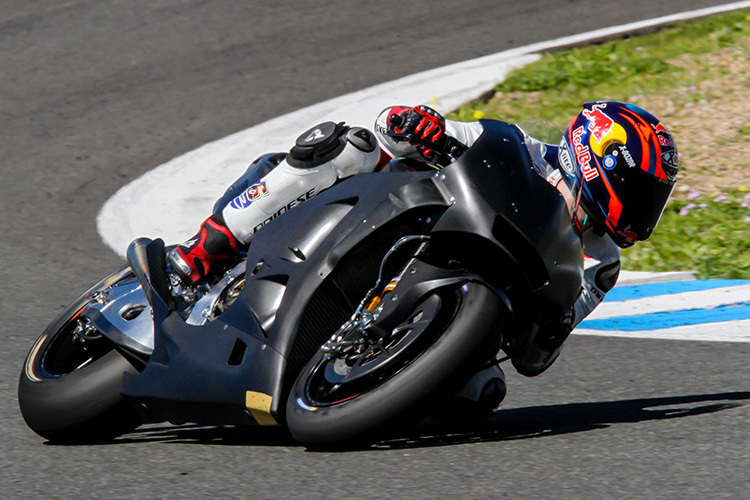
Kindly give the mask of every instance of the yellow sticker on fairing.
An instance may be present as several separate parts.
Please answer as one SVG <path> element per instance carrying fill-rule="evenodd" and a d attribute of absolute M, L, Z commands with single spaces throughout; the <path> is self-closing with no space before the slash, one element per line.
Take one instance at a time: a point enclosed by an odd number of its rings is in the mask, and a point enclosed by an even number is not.
<path fill-rule="evenodd" d="M 271 405 L 273 400 L 271 396 L 263 393 L 251 391 L 246 391 L 246 406 L 257 423 L 262 426 L 271 426 L 280 425 L 273 417 L 270 412 Z"/>

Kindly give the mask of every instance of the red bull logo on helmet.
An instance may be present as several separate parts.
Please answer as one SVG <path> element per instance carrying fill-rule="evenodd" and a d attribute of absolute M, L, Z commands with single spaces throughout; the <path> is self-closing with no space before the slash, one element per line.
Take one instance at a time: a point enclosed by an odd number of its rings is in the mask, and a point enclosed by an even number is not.
<path fill-rule="evenodd" d="M 651 126 L 656 134 L 670 134 L 661 122 L 655 125 L 652 122 Z"/>
<path fill-rule="evenodd" d="M 615 123 L 614 120 L 604 113 L 602 109 L 606 107 L 606 103 L 600 104 L 593 104 L 590 110 L 584 109 L 582 112 L 584 116 L 588 119 L 588 129 L 596 140 L 599 145 L 604 138 L 611 132 Z"/>
<path fill-rule="evenodd" d="M 599 174 L 596 168 L 592 167 L 590 162 L 592 155 L 590 149 L 583 143 L 582 136 L 584 133 L 584 127 L 580 126 L 572 132 L 573 143 L 572 147 L 578 164 L 580 166 L 582 174 L 585 180 L 589 181 L 597 177 Z"/>
<path fill-rule="evenodd" d="M 674 147 L 675 145 L 674 141 L 669 132 L 660 121 L 659 123 L 655 125 L 652 123 L 650 124 L 652 128 L 657 135 L 658 140 L 661 146 L 668 147 Z"/>

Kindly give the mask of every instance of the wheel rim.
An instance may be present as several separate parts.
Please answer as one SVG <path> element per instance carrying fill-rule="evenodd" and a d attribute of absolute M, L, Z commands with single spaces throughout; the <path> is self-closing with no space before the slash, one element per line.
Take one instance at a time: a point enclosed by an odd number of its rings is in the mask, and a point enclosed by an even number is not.
<path fill-rule="evenodd" d="M 353 399 L 381 384 L 402 370 L 423 353 L 439 336 L 441 329 L 437 326 L 448 324 L 457 307 L 456 300 L 452 296 L 447 300 L 435 293 L 418 304 L 407 318 L 385 334 L 380 331 L 381 341 L 364 346 L 360 345 L 360 351 L 353 348 L 341 353 L 326 353 L 308 374 L 304 393 L 309 405 L 315 407 L 333 406 Z M 350 331 L 345 338 L 354 342 L 365 333 L 378 329 L 378 322 L 363 329 Z"/>
<path fill-rule="evenodd" d="M 85 310 L 85 305 L 51 336 L 40 357 L 38 367 L 41 374 L 47 378 L 54 378 L 61 377 L 79 370 L 101 358 L 113 349 L 112 343 L 99 334 L 97 334 L 95 329 L 82 314 Z"/>

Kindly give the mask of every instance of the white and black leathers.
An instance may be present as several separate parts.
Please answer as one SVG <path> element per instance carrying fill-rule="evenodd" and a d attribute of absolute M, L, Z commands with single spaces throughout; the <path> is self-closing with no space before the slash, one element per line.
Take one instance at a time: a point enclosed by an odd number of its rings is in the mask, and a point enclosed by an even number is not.
<path fill-rule="evenodd" d="M 362 172 L 371 172 L 377 168 L 381 157 L 381 150 L 370 131 L 359 127 L 333 129 L 339 125 L 327 122 L 310 129 L 299 137 L 294 148 L 273 170 L 227 204 L 221 212 L 227 226 L 234 236 L 244 244 L 248 244 L 257 231 L 276 217 L 332 186 L 336 181 Z M 329 139 L 329 145 L 323 145 L 322 155 L 312 149 L 307 156 L 303 148 L 319 146 L 319 142 Z"/>

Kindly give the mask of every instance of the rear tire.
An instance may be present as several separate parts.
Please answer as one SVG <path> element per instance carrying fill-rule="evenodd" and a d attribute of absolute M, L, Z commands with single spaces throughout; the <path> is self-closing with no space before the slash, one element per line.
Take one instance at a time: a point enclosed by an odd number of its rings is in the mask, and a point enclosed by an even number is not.
<path fill-rule="evenodd" d="M 326 365 L 336 363 L 331 356 L 319 350 L 303 369 L 292 389 L 287 402 L 286 413 L 287 424 L 294 438 L 309 447 L 352 446 L 374 441 L 377 437 L 375 433 L 397 418 L 420 406 L 422 402 L 435 393 L 449 391 L 467 380 L 476 364 L 494 354 L 486 351 L 497 345 L 499 328 L 501 328 L 505 309 L 501 301 L 491 290 L 477 283 L 469 283 L 458 289 L 440 292 L 439 313 L 433 314 L 431 322 L 418 335 L 426 337 L 427 341 L 413 339 L 405 360 L 385 366 L 366 378 L 351 382 L 354 386 L 350 391 L 342 384 L 327 382 L 331 370 L 341 371 L 340 359 L 338 368 Z M 434 310 L 434 294 L 416 304 L 402 326 L 425 310 L 428 318 L 430 307 Z"/>
<path fill-rule="evenodd" d="M 134 429 L 141 423 L 134 410 L 120 394 L 120 388 L 123 372 L 138 373 L 114 348 L 113 344 L 105 338 L 86 341 L 87 349 L 73 339 L 78 314 L 86 305 L 91 292 L 104 289 L 109 284 L 127 275 L 123 269 L 91 288 L 54 320 L 36 342 L 29 353 L 19 380 L 18 397 L 21 413 L 28 426 L 39 435 L 55 442 L 90 442 L 105 441 Z"/>

